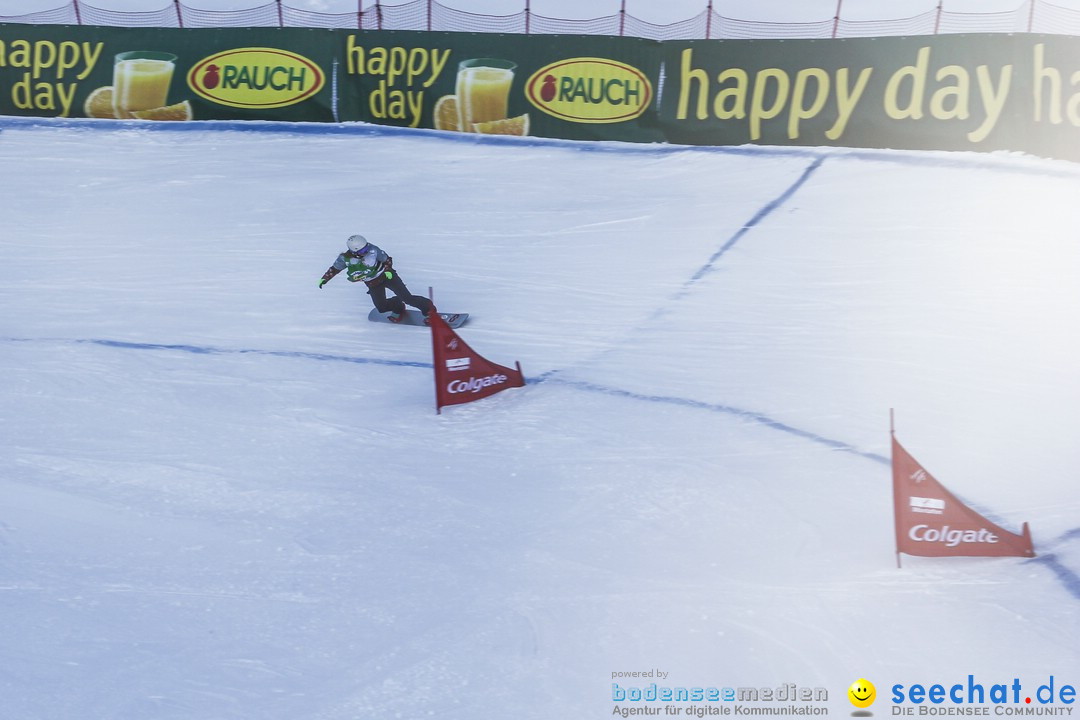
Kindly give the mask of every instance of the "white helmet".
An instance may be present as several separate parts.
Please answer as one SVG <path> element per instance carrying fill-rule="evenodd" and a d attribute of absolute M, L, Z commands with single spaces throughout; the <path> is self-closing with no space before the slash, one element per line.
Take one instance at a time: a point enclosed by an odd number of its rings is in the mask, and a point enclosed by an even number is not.
<path fill-rule="evenodd" d="M 347 241 L 347 246 L 350 252 L 358 256 L 369 243 L 364 236 L 357 234 L 349 237 Z"/>

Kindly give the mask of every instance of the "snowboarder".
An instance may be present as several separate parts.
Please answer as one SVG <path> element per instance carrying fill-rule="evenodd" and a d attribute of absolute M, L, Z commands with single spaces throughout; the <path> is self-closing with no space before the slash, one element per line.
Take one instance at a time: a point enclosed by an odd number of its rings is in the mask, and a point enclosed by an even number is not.
<path fill-rule="evenodd" d="M 375 308 L 380 312 L 390 312 L 388 319 L 392 322 L 400 322 L 404 314 L 406 304 L 416 307 L 426 318 L 432 309 L 432 303 L 426 298 L 411 294 L 392 264 L 392 259 L 384 250 L 369 242 L 363 235 L 353 235 L 347 239 L 347 252 L 341 253 L 323 275 L 319 283 L 320 289 L 341 271 L 345 271 L 350 282 L 364 281 Z M 387 290 L 393 291 L 395 297 L 387 298 Z"/>

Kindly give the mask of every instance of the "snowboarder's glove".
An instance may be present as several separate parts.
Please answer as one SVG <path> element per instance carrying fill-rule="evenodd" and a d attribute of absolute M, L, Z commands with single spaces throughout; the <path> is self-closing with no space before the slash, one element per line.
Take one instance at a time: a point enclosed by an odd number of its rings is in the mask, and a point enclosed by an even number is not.
<path fill-rule="evenodd" d="M 331 279 L 337 275 L 340 271 L 332 265 L 323 275 L 319 283 L 319 287 L 320 289 Z"/>

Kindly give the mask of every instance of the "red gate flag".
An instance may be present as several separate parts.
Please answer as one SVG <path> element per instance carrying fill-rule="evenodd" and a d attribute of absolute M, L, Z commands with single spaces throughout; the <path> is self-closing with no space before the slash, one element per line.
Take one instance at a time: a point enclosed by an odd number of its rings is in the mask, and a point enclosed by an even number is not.
<path fill-rule="evenodd" d="M 516 369 L 511 369 L 489 361 L 470 348 L 454 330 L 450 328 L 433 307 L 429 315 L 432 333 L 437 411 L 441 413 L 442 406 L 468 403 L 489 396 L 506 389 L 525 385 L 520 363 L 516 363 Z"/>
<path fill-rule="evenodd" d="M 1021 534 L 1012 533 L 993 523 L 961 502 L 924 469 L 892 436 L 892 467 L 897 558 L 902 553 L 918 556 L 1010 556 L 1035 557 L 1028 524 L 1024 522 Z"/>

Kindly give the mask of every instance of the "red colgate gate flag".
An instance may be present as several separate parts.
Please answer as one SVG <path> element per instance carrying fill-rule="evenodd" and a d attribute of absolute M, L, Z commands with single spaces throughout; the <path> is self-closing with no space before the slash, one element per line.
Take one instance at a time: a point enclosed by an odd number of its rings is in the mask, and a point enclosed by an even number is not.
<path fill-rule="evenodd" d="M 1012 533 L 993 523 L 961 502 L 925 470 L 892 436 L 892 461 L 896 541 L 897 554 L 902 553 L 918 556 L 1007 556 L 1036 557 L 1028 525 L 1024 522 L 1021 534 Z"/>
<path fill-rule="evenodd" d="M 429 316 L 432 333 L 437 413 L 445 406 L 468 403 L 494 394 L 506 389 L 526 385 L 518 362 L 514 370 L 489 361 L 470 348 L 453 329 L 449 327 L 433 308 Z"/>

